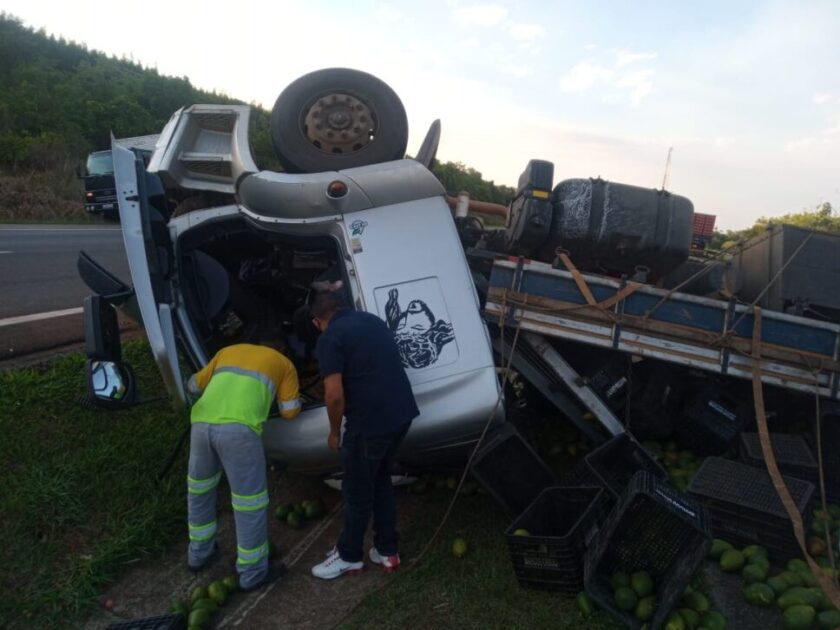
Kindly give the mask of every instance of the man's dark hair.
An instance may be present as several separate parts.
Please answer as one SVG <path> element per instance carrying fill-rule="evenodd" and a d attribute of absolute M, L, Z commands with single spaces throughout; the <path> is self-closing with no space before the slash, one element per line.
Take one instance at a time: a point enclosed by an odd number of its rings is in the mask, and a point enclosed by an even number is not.
<path fill-rule="evenodd" d="M 310 308 L 312 315 L 316 318 L 323 320 L 327 319 L 334 313 L 344 307 L 343 295 L 338 291 L 328 291 L 319 293 L 315 297 Z"/>

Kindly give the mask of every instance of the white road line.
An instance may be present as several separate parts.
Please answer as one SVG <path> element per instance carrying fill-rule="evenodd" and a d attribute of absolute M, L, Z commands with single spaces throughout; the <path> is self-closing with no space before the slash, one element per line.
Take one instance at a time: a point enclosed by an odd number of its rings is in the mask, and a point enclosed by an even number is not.
<path fill-rule="evenodd" d="M 342 512 L 343 503 L 339 502 L 323 521 L 296 545 L 283 559 L 288 569 L 292 568 L 320 537 Z M 217 627 L 222 628 L 228 626 L 238 626 L 243 623 L 248 614 L 285 578 L 281 578 L 264 588 L 258 596 L 252 599 L 248 597 L 230 616 L 226 616 Z"/>
<path fill-rule="evenodd" d="M 0 327 L 2 327 L 31 322 L 72 315 L 79 314 L 85 310 L 81 307 L 76 308 L 66 309 L 48 312 L 26 315 L 0 319 Z"/>

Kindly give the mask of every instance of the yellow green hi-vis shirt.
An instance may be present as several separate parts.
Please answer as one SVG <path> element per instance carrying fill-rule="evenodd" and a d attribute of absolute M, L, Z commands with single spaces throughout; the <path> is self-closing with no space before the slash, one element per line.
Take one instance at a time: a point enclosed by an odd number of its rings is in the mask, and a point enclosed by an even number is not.
<path fill-rule="evenodd" d="M 206 366 L 190 378 L 188 385 L 190 393 L 201 396 L 191 409 L 191 422 L 218 424 L 237 422 L 247 425 L 260 435 L 262 425 L 267 418 L 272 403 L 276 398 L 282 418 L 291 419 L 300 414 L 299 385 L 296 370 L 290 360 L 275 350 L 264 346 L 248 344 L 237 344 L 221 349 Z"/>

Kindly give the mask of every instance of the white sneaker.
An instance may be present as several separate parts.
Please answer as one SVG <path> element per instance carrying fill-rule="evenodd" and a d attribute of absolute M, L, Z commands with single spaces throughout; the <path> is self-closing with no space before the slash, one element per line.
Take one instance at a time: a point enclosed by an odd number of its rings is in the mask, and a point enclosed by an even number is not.
<path fill-rule="evenodd" d="M 327 555 L 327 559 L 323 562 L 311 568 L 311 572 L 313 576 L 321 579 L 334 579 L 346 573 L 353 575 L 359 574 L 364 570 L 364 565 L 363 561 L 355 562 L 346 562 L 341 558 L 337 548 L 333 548 Z"/>
<path fill-rule="evenodd" d="M 369 551 L 369 558 L 373 563 L 381 566 L 384 572 L 389 573 L 393 572 L 400 566 L 400 559 L 398 554 L 387 556 L 382 556 L 375 547 L 371 547 Z"/>

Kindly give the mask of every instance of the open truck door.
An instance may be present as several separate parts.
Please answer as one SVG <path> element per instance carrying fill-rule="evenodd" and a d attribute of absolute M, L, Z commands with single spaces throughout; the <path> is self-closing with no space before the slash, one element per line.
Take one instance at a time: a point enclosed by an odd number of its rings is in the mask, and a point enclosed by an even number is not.
<path fill-rule="evenodd" d="M 132 303 L 142 322 L 155 361 L 160 371 L 170 397 L 179 405 L 185 404 L 184 386 L 179 367 L 171 302 L 167 281 L 172 269 L 173 257 L 172 246 L 166 225 L 166 219 L 152 201 L 157 198 L 161 200 L 163 190 L 157 177 L 147 173 L 142 159 L 112 139 L 112 151 L 116 192 L 126 255 L 129 265 L 133 288 Z M 94 334 L 89 334 L 89 345 L 108 349 L 93 356 L 89 350 L 88 378 L 91 400 L 99 404 L 111 405 L 129 404 L 134 398 L 125 396 L 123 392 L 132 391 L 129 381 L 132 369 L 121 361 L 121 356 L 113 347 L 113 340 L 114 319 L 111 315 L 114 307 L 109 308 L 98 302 L 85 307 L 86 328 Z"/>

